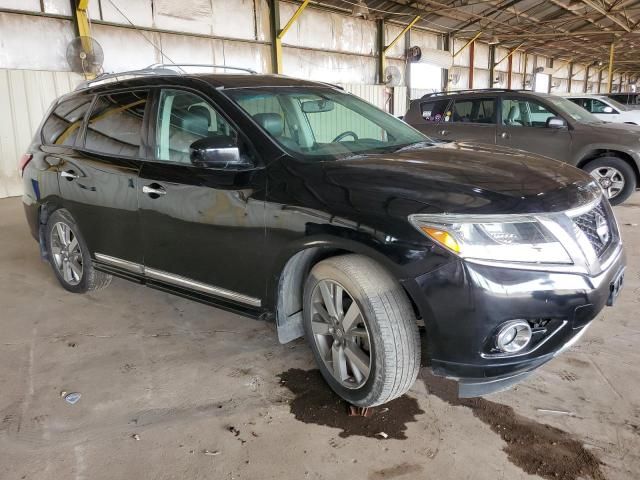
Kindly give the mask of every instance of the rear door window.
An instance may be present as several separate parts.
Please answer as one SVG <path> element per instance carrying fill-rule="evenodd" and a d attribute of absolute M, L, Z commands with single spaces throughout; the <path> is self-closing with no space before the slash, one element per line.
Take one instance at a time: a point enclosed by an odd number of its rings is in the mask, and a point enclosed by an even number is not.
<path fill-rule="evenodd" d="M 442 122 L 447 122 L 451 121 L 451 112 L 447 108 L 451 102 L 449 99 L 438 99 L 440 100 L 425 101 L 420 104 L 422 117 L 425 121 L 437 123 Z"/>
<path fill-rule="evenodd" d="M 453 107 L 451 122 L 457 122 L 470 123 L 493 124 L 495 123 L 495 99 L 491 98 L 478 98 L 480 99 L 456 100 Z"/>
<path fill-rule="evenodd" d="M 139 157 L 143 156 L 142 148 L 143 122 L 149 94 L 148 90 L 136 90 L 136 91 L 102 95 L 97 98 L 92 109 L 87 125 L 85 140 L 85 149 L 95 152 L 124 157 Z"/>
<path fill-rule="evenodd" d="M 55 145 L 64 145 L 73 146 L 80 131 L 86 113 L 90 106 L 93 97 L 89 96 L 81 96 L 60 102 L 55 108 L 43 125 L 42 130 L 42 140 L 44 144 Z"/>

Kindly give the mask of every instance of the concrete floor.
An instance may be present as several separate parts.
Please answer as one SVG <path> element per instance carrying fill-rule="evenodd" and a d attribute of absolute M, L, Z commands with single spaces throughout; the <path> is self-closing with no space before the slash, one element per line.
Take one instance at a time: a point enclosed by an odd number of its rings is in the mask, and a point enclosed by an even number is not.
<path fill-rule="evenodd" d="M 444 479 L 540 479 L 525 472 L 507 455 L 505 439 L 465 406 L 454 406 L 431 394 L 420 378 L 410 393 L 424 412 L 406 424 L 405 440 L 340 435 L 341 429 L 300 422 L 290 411 L 294 394 L 280 383 L 279 374 L 291 368 L 313 369 L 311 354 L 303 342 L 280 346 L 271 326 L 117 279 L 105 291 L 88 295 L 72 295 L 59 287 L 48 265 L 39 260 L 37 245 L 28 234 L 19 199 L 0 200 L 0 479 L 248 479 L 421 478 Z M 565 430 L 601 461 L 605 479 L 640 479 L 640 327 L 638 317 L 640 294 L 640 193 L 625 204 L 616 210 L 626 243 L 629 262 L 626 287 L 615 308 L 602 312 L 580 343 L 516 388 L 490 397 L 493 402 L 510 406 L 523 417 Z M 81 399 L 72 407 L 61 398 L 60 391 L 82 393 Z"/>

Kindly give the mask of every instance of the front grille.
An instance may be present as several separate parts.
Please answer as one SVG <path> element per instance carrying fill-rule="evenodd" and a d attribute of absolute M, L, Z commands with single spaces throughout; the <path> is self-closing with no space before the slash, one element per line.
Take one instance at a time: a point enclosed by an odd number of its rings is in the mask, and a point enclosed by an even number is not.
<path fill-rule="evenodd" d="M 613 235 L 611 223 L 603 204 L 599 203 L 598 205 L 588 212 L 573 218 L 574 223 L 585 235 L 593 247 L 597 255 L 601 256 L 606 249 L 611 244 Z M 600 228 L 600 234 L 598 231 Z"/>

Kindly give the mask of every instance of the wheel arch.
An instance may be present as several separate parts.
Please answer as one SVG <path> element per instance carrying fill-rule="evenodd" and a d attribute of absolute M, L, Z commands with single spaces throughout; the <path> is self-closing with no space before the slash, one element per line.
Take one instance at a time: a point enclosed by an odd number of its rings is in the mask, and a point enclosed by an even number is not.
<path fill-rule="evenodd" d="M 41 258 L 48 261 L 48 254 L 46 246 L 45 229 L 50 216 L 56 211 L 63 207 L 56 199 L 49 199 L 49 200 L 42 202 L 38 208 L 38 241 L 40 250 Z"/>
<path fill-rule="evenodd" d="M 303 292 L 305 281 L 310 270 L 319 262 L 327 258 L 339 255 L 352 253 L 366 256 L 381 264 L 395 279 L 399 280 L 397 266 L 384 255 L 373 248 L 359 243 L 343 239 L 329 238 L 315 238 L 290 245 L 278 258 L 272 277 L 272 283 L 268 289 L 268 303 L 275 312 L 275 320 L 280 343 L 287 343 L 304 335 L 302 320 Z M 407 296 L 413 306 L 413 301 L 407 291 Z"/>
<path fill-rule="evenodd" d="M 603 148 L 604 149 L 596 149 L 591 151 L 583 157 L 575 167 L 582 169 L 585 165 L 591 161 L 601 157 L 607 157 L 609 156 L 619 158 L 623 160 L 631 166 L 636 176 L 637 183 L 640 184 L 640 170 L 637 163 L 634 159 L 633 156 L 628 153 L 623 151 Z"/>

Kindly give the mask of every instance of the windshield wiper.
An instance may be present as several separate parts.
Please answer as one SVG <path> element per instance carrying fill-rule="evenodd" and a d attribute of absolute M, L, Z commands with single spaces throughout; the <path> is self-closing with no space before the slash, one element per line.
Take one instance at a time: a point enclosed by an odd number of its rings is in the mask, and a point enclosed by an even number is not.
<path fill-rule="evenodd" d="M 417 142 L 406 145 L 395 150 L 394 149 L 394 153 L 398 153 L 398 152 L 414 150 L 421 149 L 429 147 L 433 147 L 436 143 L 432 141 L 420 141 L 422 142 Z"/>

